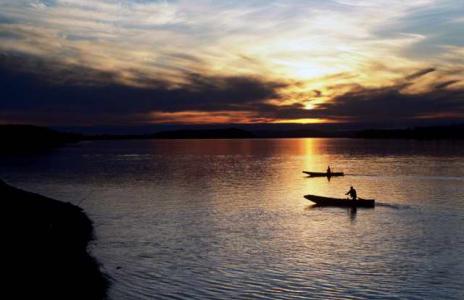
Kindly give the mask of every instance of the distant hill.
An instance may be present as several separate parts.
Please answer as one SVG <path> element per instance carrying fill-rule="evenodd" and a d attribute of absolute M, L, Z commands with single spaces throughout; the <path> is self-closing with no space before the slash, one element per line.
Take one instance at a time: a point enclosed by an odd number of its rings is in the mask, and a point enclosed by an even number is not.
<path fill-rule="evenodd" d="M 185 130 L 165 131 L 156 133 L 148 136 L 151 138 L 160 139 L 218 139 L 225 138 L 229 139 L 246 138 L 256 138 L 256 135 L 248 131 L 240 129 L 232 128 L 225 129 L 215 129 L 193 130 Z"/>
<path fill-rule="evenodd" d="M 159 132 L 151 135 L 143 136 L 146 138 L 155 138 L 167 139 L 172 138 L 176 139 L 203 138 L 299 138 L 311 137 L 332 138 L 342 137 L 346 138 L 383 139 L 464 139 L 464 123 L 458 125 L 419 127 L 404 129 L 378 129 L 356 130 L 349 130 L 345 131 L 339 130 L 325 130 L 303 129 L 275 130 L 247 130 L 231 128 L 227 129 L 186 130 L 166 131 Z"/>
<path fill-rule="evenodd" d="M 114 135 L 110 134 L 98 135 L 93 135 L 85 136 L 85 139 L 90 140 L 116 140 L 139 139 L 227 139 L 250 138 L 256 138 L 256 135 L 248 131 L 240 129 L 232 128 L 227 128 L 225 129 L 192 129 L 164 131 L 157 132 L 152 134 L 145 134 L 139 135 L 135 134 L 131 135 Z"/>
<path fill-rule="evenodd" d="M 0 153 L 19 153 L 36 152 L 42 150 L 44 150 L 71 142 L 75 142 L 82 139 L 82 135 L 66 133 L 62 133 L 48 128 L 29 125 L 0 125 L 0 138 L 1 144 L 0 149 Z"/>
<path fill-rule="evenodd" d="M 43 151 L 72 142 L 77 142 L 83 140 L 117 140 L 140 139 L 229 139 L 252 138 L 293 138 L 316 137 L 341 137 L 373 139 L 464 139 L 464 124 L 457 125 L 426 127 L 420 127 L 405 129 L 374 129 L 351 131 L 302 129 L 284 130 L 270 130 L 262 129 L 254 131 L 236 128 L 210 129 L 187 129 L 157 132 L 152 134 L 134 135 L 85 135 L 61 132 L 47 128 L 29 125 L 0 125 L 0 137 L 1 141 L 0 154 L 9 153 L 26 153 Z"/>
<path fill-rule="evenodd" d="M 441 126 L 427 127 L 420 127 L 405 129 L 396 129 L 390 130 L 386 129 L 366 130 L 359 131 L 354 134 L 354 137 L 361 138 L 393 139 L 420 139 L 424 140 L 439 139 L 464 139 L 464 124 L 460 124 L 458 125 Z"/>

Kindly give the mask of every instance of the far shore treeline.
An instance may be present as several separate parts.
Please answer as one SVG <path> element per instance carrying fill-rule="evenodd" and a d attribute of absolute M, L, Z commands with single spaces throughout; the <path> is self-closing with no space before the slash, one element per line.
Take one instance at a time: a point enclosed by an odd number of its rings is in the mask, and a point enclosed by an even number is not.
<path fill-rule="evenodd" d="M 416 139 L 423 140 L 446 139 L 464 139 L 464 123 L 442 126 L 418 127 L 402 129 L 374 129 L 352 130 L 324 130 L 304 129 L 282 130 L 249 130 L 236 128 L 190 129 L 160 131 L 150 134 L 85 134 L 73 132 L 67 132 L 50 128 L 31 125 L 0 125 L 0 137 L 2 141 L 2 147 L 0 147 L 0 153 L 23 153 L 40 151 L 70 143 L 89 140 L 118 140 L 141 139 L 234 139 L 267 138 L 308 138 L 312 137 L 327 138 L 353 138 L 376 139 Z"/>

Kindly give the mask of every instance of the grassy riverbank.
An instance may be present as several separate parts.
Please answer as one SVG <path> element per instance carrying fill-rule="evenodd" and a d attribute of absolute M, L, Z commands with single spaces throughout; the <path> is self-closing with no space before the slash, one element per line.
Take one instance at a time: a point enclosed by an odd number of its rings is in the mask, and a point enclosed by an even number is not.
<path fill-rule="evenodd" d="M 0 198 L 2 202 L 3 243 L 4 251 L 4 274 L 8 275 L 4 286 L 12 293 L 11 299 L 105 299 L 108 282 L 102 273 L 96 260 L 88 254 L 87 249 L 88 244 L 93 238 L 93 231 L 92 222 L 80 208 L 74 205 L 58 201 L 36 194 L 20 190 L 7 184 L 0 180 Z"/>

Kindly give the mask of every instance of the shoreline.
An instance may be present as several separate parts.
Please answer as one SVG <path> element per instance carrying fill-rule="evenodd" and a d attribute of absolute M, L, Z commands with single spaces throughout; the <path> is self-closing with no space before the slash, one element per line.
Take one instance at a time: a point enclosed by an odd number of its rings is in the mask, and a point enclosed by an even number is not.
<path fill-rule="evenodd" d="M 5 285 L 9 291 L 16 299 L 29 298 L 62 299 L 105 299 L 109 283 L 108 279 L 103 273 L 97 260 L 87 252 L 88 243 L 94 239 L 94 231 L 92 222 L 81 208 L 72 204 L 58 201 L 44 196 L 21 190 L 7 184 L 0 179 L 0 197 L 2 201 L 4 213 L 2 217 L 4 236 L 3 244 L 6 251 L 4 258 L 5 272 L 8 278 Z"/>

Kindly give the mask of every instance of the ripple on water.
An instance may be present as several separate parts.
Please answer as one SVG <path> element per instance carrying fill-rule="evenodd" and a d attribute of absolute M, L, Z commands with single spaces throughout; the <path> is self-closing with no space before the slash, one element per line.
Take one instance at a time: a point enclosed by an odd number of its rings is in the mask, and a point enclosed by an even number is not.
<path fill-rule="evenodd" d="M 79 201 L 95 222 L 97 240 L 91 249 L 112 278 L 111 300 L 128 299 L 464 299 L 464 218 L 464 155 L 461 144 L 431 143 L 408 141 L 381 141 L 338 139 L 283 139 L 279 140 L 142 141 L 88 143 L 78 147 L 69 147 L 43 157 L 37 157 L 18 167 L 11 158 L 1 165 L 2 176 L 19 186 L 67 201 Z M 377 199 L 376 209 L 351 211 L 337 208 L 313 208 L 302 196 L 309 193 L 338 197 L 342 196 L 350 185 L 355 186 L 361 197 Z M 301 176 L 301 170 L 325 170 L 328 164 L 345 172 L 348 176 L 331 179 L 309 179 Z"/>

